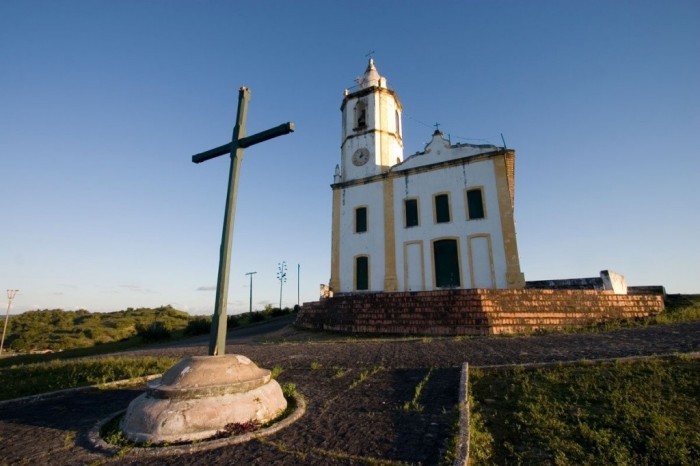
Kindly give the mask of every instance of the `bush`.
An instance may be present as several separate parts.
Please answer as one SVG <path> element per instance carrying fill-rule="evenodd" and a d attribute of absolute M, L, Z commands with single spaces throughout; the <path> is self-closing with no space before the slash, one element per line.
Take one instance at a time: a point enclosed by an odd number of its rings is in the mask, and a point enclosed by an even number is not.
<path fill-rule="evenodd" d="M 252 323 L 261 322 L 266 320 L 266 316 L 264 312 L 255 312 L 250 315 L 250 322 Z"/>
<path fill-rule="evenodd" d="M 229 329 L 238 327 L 242 325 L 242 316 L 240 315 L 228 315 L 227 318 L 227 326 Z"/>
<path fill-rule="evenodd" d="M 205 317 L 194 317 L 188 322 L 187 326 L 184 330 L 185 335 L 191 336 L 207 334 L 211 331 L 211 318 Z"/>
<path fill-rule="evenodd" d="M 163 322 L 154 322 L 147 326 L 140 324 L 136 325 L 137 335 L 141 338 L 143 342 L 153 342 L 171 339 L 171 331 Z"/>
<path fill-rule="evenodd" d="M 291 310 L 287 307 L 283 309 L 277 308 L 273 308 L 270 313 L 271 317 L 278 317 L 290 314 Z"/>

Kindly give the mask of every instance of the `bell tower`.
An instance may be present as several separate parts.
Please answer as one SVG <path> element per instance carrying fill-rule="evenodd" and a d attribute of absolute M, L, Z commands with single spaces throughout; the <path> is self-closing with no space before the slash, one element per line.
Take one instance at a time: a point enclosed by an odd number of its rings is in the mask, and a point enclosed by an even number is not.
<path fill-rule="evenodd" d="M 395 164 L 403 160 L 403 148 L 401 122 L 402 107 L 395 92 L 387 87 L 386 79 L 379 74 L 371 57 L 363 76 L 357 79 L 357 85 L 351 89 L 346 89 L 341 108 L 342 116 L 341 171 L 340 176 L 335 178 L 337 183 L 380 174 L 386 171 Z"/>

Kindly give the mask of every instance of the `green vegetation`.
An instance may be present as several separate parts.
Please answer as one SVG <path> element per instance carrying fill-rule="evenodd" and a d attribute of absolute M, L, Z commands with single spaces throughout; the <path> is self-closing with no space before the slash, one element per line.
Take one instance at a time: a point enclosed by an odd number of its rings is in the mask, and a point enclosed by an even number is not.
<path fill-rule="evenodd" d="M 663 324 L 696 320 L 700 320 L 700 294 L 675 294 L 673 295 L 667 295 L 665 302 L 666 308 L 663 312 L 653 318 L 653 322 Z"/>
<path fill-rule="evenodd" d="M 40 363 L 26 364 L 0 368 L 0 378 L 3 382 L 0 386 L 0 399 L 10 399 L 63 389 L 104 383 L 162 373 L 176 363 L 176 358 L 135 357 L 111 358 L 85 359 L 64 361 L 56 360 Z"/>
<path fill-rule="evenodd" d="M 427 383 L 432 373 L 433 369 L 431 368 L 420 382 L 416 386 L 414 390 L 414 395 L 412 400 L 405 402 L 402 408 L 405 412 L 406 411 L 422 412 L 424 408 L 418 401 L 424 387 Z"/>
<path fill-rule="evenodd" d="M 671 324 L 696 320 L 700 320 L 700 295 L 686 294 L 688 295 L 676 294 L 666 295 L 665 302 L 665 309 L 658 315 L 626 321 L 611 321 L 595 324 L 589 327 L 571 329 L 576 333 L 591 331 L 609 331 L 623 328 L 644 326 L 662 324 Z"/>
<path fill-rule="evenodd" d="M 297 397 L 300 396 L 297 390 L 297 387 L 295 383 L 288 382 L 283 385 L 282 388 L 284 396 L 289 400 Z"/>
<path fill-rule="evenodd" d="M 384 369 L 383 367 L 379 366 L 375 366 L 371 368 L 361 372 L 358 379 L 354 380 L 348 388 L 352 389 L 356 387 L 371 377 Z"/>
<path fill-rule="evenodd" d="M 700 455 L 700 360 L 681 357 L 640 360 L 634 362 L 586 363 L 527 369 L 518 366 L 513 368 L 470 371 L 471 411 L 471 464 L 488 464 L 699 464 Z"/>
<path fill-rule="evenodd" d="M 167 305 L 153 309 L 149 308 L 127 309 L 123 311 L 107 313 L 92 313 L 86 310 L 66 311 L 59 309 L 30 311 L 10 317 L 5 343 L 6 351 L 18 353 L 50 353 L 60 351 L 74 351 L 71 357 L 101 354 L 128 349 L 143 343 L 150 343 L 188 336 L 209 334 L 211 326 L 211 317 L 193 316 Z M 227 316 L 228 329 L 245 326 L 255 322 L 262 322 L 277 317 L 290 314 L 299 310 L 287 308 L 280 309 L 267 306 L 264 311 Z M 55 359 L 54 357 L 28 359 L 28 361 Z M 0 359 L 0 366 L 5 365 L 5 360 Z M 87 348 L 100 347 L 91 350 Z"/>
<path fill-rule="evenodd" d="M 183 330 L 188 326 L 191 316 L 168 305 L 153 309 L 143 308 L 106 313 L 92 313 L 86 310 L 64 311 L 59 309 L 30 311 L 10 318 L 4 347 L 17 352 L 44 351 L 48 350 L 55 351 L 87 347 L 121 341 L 141 335 L 143 340 L 152 341 L 166 337 L 174 332 Z"/>
<path fill-rule="evenodd" d="M 341 378 L 347 374 L 350 370 L 350 369 L 337 366 L 333 367 L 334 372 L 332 376 L 331 375 L 331 379 L 337 379 Z"/>
<path fill-rule="evenodd" d="M 268 305 L 261 311 L 255 311 L 251 313 L 245 313 L 227 316 L 227 323 L 228 329 L 249 325 L 249 324 L 263 322 L 274 318 L 283 316 L 298 312 L 299 308 L 298 306 L 294 306 L 294 308 L 290 308 L 286 307 L 281 309 L 270 306 L 272 305 Z"/>

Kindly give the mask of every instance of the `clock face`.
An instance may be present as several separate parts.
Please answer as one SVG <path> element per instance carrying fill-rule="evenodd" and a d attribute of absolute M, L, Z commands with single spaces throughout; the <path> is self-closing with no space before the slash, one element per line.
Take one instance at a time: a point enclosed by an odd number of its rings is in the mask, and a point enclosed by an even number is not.
<path fill-rule="evenodd" d="M 354 152 L 352 157 L 352 161 L 355 166 L 361 166 L 367 163 L 369 159 L 369 153 L 368 149 L 364 148 L 360 148 Z"/>

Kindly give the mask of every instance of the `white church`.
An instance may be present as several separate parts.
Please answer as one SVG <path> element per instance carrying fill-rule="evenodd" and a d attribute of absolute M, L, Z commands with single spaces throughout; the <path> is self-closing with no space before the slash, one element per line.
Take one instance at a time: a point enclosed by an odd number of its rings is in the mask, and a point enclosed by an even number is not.
<path fill-rule="evenodd" d="M 372 292 L 421 291 L 462 288 L 515 289 L 524 287 L 525 281 L 520 268 L 514 220 L 514 175 L 515 151 L 506 148 L 489 145 L 452 144 L 437 129 L 423 151 L 404 158 L 402 136 L 402 107 L 396 93 L 387 87 L 386 77 L 380 76 L 371 58 L 368 67 L 355 88 L 346 91 L 341 105 L 342 117 L 341 162 L 336 168 L 333 185 L 331 276 L 329 286 L 333 294 Z"/>

